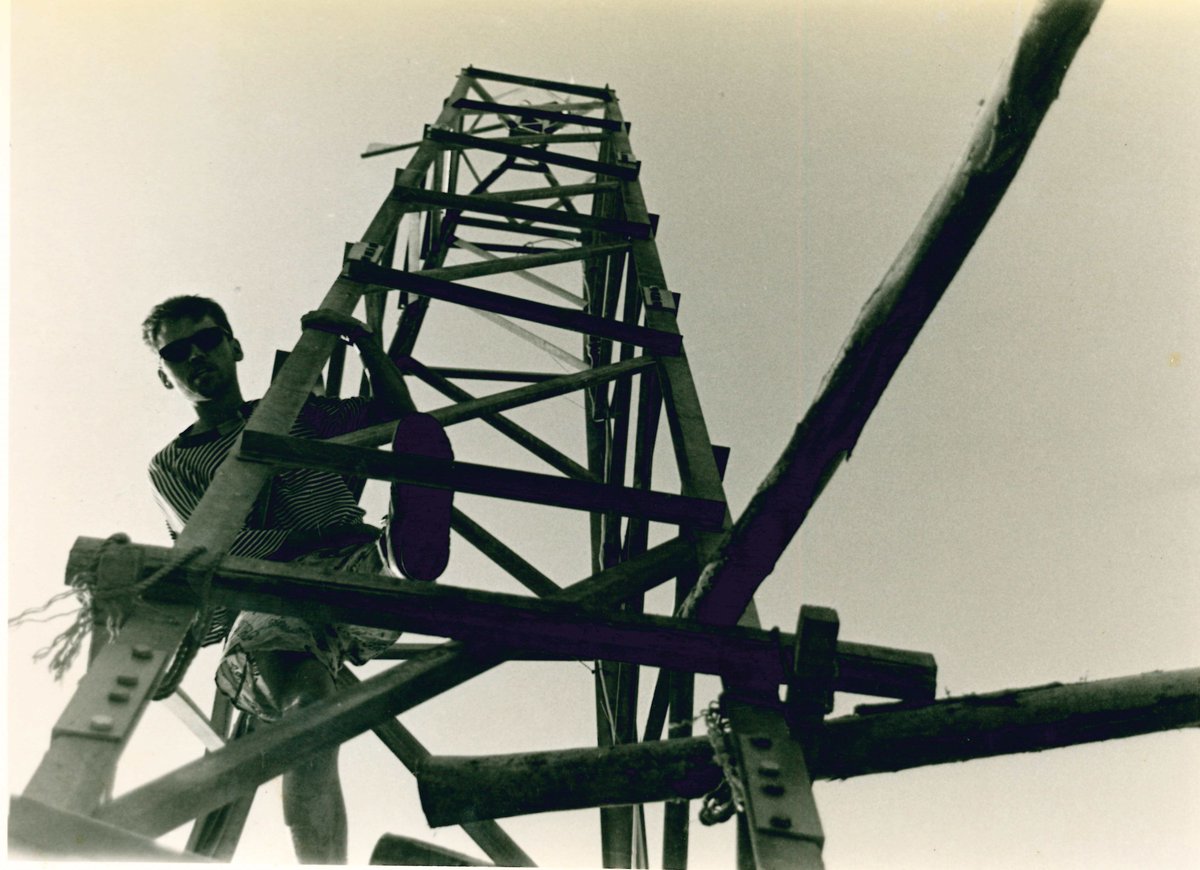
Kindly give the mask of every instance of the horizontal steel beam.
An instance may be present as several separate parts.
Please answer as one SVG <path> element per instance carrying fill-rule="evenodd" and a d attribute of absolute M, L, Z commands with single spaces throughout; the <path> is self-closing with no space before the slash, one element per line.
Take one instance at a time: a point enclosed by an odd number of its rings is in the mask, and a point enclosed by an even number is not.
<path fill-rule="evenodd" d="M 725 513 L 724 503 L 668 493 L 604 484 L 464 462 L 431 459 L 267 433 L 245 431 L 238 458 L 283 467 L 320 469 L 348 476 L 400 482 L 512 500 L 587 511 L 611 511 L 624 516 L 638 516 L 652 521 L 703 529 L 719 528 Z"/>
<path fill-rule="evenodd" d="M 593 127 L 605 130 L 614 130 L 627 129 L 629 124 L 602 117 L 595 117 L 576 114 L 565 110 L 554 110 L 471 99 L 463 97 L 454 103 L 454 107 L 469 112 L 475 112 L 514 115 L 523 119 L 527 118 L 554 121 L 564 124 Z"/>
<path fill-rule="evenodd" d="M 614 99 L 610 89 L 518 75 L 468 66 L 461 71 L 472 78 L 509 83 L 538 88 L 554 92 L 559 92 L 589 97 L 604 101 Z"/>
<path fill-rule="evenodd" d="M 398 201 L 415 202 L 434 207 L 492 214 L 527 221 L 548 223 L 595 231 L 627 236 L 631 238 L 645 239 L 651 237 L 652 229 L 650 224 L 611 218 L 595 217 L 581 213 L 528 205 L 513 201 L 485 196 L 455 194 L 410 187 L 396 187 L 392 194 Z"/>
<path fill-rule="evenodd" d="M 613 164 L 537 148 L 533 148 L 507 143 L 504 139 L 475 136 L 429 126 L 425 132 L 425 140 L 447 147 L 488 151 L 535 162 L 541 162 L 625 180 L 637 179 L 640 167 L 637 163 Z"/>
<path fill-rule="evenodd" d="M 682 338 L 676 334 L 606 319 L 576 310 L 522 299 L 504 294 L 383 267 L 359 260 L 348 261 L 346 268 L 350 280 L 366 285 L 376 287 L 402 290 L 426 297 L 519 319 L 583 333 L 643 347 L 655 355 L 677 355 L 682 345 Z"/>

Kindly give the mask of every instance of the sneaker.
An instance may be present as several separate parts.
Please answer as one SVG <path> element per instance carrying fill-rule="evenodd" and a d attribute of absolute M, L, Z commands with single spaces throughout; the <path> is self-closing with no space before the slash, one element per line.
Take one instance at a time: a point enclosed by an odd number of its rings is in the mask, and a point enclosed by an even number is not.
<path fill-rule="evenodd" d="M 450 525 L 453 491 L 403 483 L 392 483 L 386 543 L 390 563 L 406 578 L 433 582 L 441 575 L 448 564 L 450 543 Z M 434 417 L 422 412 L 405 415 L 397 424 L 392 446 L 395 453 L 441 460 L 454 460 L 453 450 L 444 428 Z"/>

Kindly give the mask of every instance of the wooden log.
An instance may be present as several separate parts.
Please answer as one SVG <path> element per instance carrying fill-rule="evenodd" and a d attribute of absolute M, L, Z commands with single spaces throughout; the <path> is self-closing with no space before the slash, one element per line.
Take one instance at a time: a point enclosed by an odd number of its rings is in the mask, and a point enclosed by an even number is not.
<path fill-rule="evenodd" d="M 1060 684 L 945 699 L 922 705 L 883 705 L 855 715 L 826 720 L 806 754 L 813 779 L 841 779 L 994 756 L 1039 751 L 1200 725 L 1200 672 L 1199 668 L 1071 684 Z M 722 772 L 712 759 L 711 743 L 704 737 L 640 743 L 601 750 L 593 748 L 472 758 L 432 757 L 418 771 L 420 795 L 430 825 L 456 824 L 463 818 L 494 818 L 550 811 L 701 797 L 720 782 Z"/>
<path fill-rule="evenodd" d="M 864 307 L 838 359 L 778 461 L 722 543 L 718 554 L 705 568 L 687 609 L 704 621 L 735 621 L 792 539 L 835 470 L 848 459 L 882 393 L 1005 194 L 1063 80 L 1072 59 L 1100 8 L 1101 0 L 1044 0 L 1027 25 L 1004 77 L 983 108 L 967 150 L 933 200 L 909 240 Z"/>

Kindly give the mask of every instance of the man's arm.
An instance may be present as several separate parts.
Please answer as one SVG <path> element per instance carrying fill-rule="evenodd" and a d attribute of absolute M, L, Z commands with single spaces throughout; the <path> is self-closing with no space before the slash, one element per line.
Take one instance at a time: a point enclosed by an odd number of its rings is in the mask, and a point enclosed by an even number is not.
<path fill-rule="evenodd" d="M 381 340 L 366 324 L 351 316 L 327 309 L 319 309 L 306 313 L 301 319 L 302 326 L 339 335 L 357 347 L 364 366 L 369 374 L 375 394 L 395 409 L 398 414 L 415 410 L 415 406 L 402 376 L 383 348 Z"/>

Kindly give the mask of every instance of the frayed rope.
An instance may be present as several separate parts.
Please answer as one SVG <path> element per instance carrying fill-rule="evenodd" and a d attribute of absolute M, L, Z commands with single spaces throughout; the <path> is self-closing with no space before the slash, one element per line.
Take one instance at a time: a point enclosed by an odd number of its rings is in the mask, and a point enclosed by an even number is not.
<path fill-rule="evenodd" d="M 206 551 L 204 547 L 197 547 L 178 554 L 166 565 L 143 580 L 132 584 L 106 583 L 100 589 L 97 572 L 100 560 L 109 549 L 131 543 L 128 535 L 117 533 L 110 536 L 102 543 L 98 557 L 90 568 L 75 573 L 67 581 L 72 588 L 54 595 L 43 605 L 25 610 L 8 621 L 11 627 L 33 622 L 46 622 L 74 614 L 74 622 L 33 655 L 34 662 L 50 657 L 49 670 L 59 682 L 73 664 L 94 624 L 102 618 L 109 642 L 118 636 L 124 616 L 142 602 L 141 593 L 171 573 L 184 567 Z M 60 602 L 74 596 L 79 602 L 77 609 L 37 618 Z"/>

